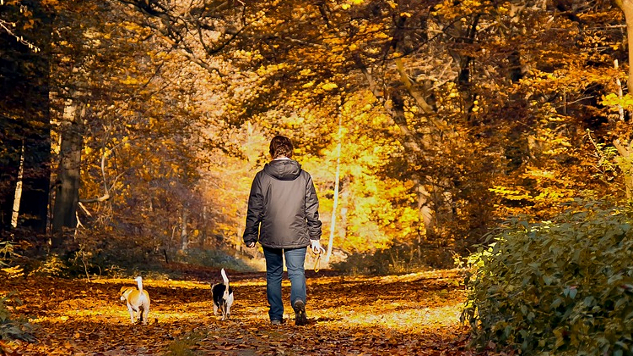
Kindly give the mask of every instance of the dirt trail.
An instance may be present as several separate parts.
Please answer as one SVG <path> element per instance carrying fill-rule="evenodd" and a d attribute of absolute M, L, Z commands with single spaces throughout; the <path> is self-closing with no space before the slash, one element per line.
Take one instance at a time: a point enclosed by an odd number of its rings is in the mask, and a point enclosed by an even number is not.
<path fill-rule="evenodd" d="M 0 295 L 16 290 L 24 304 L 16 309 L 20 315 L 30 317 L 38 329 L 36 343 L 23 343 L 8 352 L 17 355 L 329 355 L 471 355 L 465 348 L 465 327 L 459 323 L 459 312 L 465 297 L 457 271 L 440 271 L 401 276 L 375 277 L 360 277 L 340 276 L 328 271 L 308 274 L 308 311 L 309 325 L 301 327 L 294 326 L 292 309 L 286 299 L 286 323 L 281 326 L 271 326 L 268 320 L 264 273 L 240 274 L 228 270 L 236 294 L 230 321 L 220 321 L 213 313 L 209 282 L 199 281 L 165 281 L 145 279 L 144 284 L 152 298 L 149 326 L 131 325 L 125 304 L 118 299 L 118 290 L 123 285 L 135 285 L 132 280 L 103 279 L 90 282 L 48 278 L 8 280 L 0 285 Z M 287 278 L 284 282 L 284 297 L 290 296 Z"/>

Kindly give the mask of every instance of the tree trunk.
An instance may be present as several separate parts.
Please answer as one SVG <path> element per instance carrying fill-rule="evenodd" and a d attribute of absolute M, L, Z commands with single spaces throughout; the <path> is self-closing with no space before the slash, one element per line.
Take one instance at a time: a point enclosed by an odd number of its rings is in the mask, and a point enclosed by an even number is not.
<path fill-rule="evenodd" d="M 19 170 L 18 168 L 17 182 L 15 187 L 15 191 L 13 205 L 11 220 L 11 227 L 13 228 L 17 227 L 19 215 L 21 197 L 22 195 L 22 189 L 24 166 L 24 152 L 25 148 L 23 143 L 22 145 L 20 153 Z"/>
<path fill-rule="evenodd" d="M 181 221 L 181 251 L 186 252 L 188 249 L 189 242 L 188 235 L 187 225 L 188 217 L 188 208 L 185 206 L 183 206 Z"/>
<path fill-rule="evenodd" d="M 327 263 L 328 263 L 332 254 L 333 243 L 336 225 L 336 214 L 338 203 L 339 187 L 340 167 L 341 163 L 342 139 L 342 114 L 339 109 L 339 118 L 337 153 L 335 180 L 334 197 L 332 212 L 330 233 L 325 261 Z"/>
<path fill-rule="evenodd" d="M 0 126 L 4 128 L 0 133 L 0 230 L 0 235 L 5 231 L 11 229 L 11 224 L 13 211 L 15 192 L 18 179 L 18 171 L 20 163 L 22 140 L 16 138 L 17 134 L 14 127 L 12 130 L 10 126 L 15 126 L 14 120 L 4 116 L 0 116 Z M 5 100 L 4 92 L 5 86 L 0 86 L 0 103 Z M 0 46 L 2 46 L 2 41 L 0 41 Z M 1 111 L 3 106 L 0 106 Z"/>
<path fill-rule="evenodd" d="M 628 86 L 629 92 L 633 86 L 633 13 L 633 0 L 615 0 L 615 3 L 620 7 L 624 14 L 627 26 L 628 65 L 629 64 Z M 616 138 L 614 145 L 623 159 L 624 164 L 620 165 L 624 175 L 624 182 L 626 190 L 626 196 L 629 201 L 632 199 L 633 193 L 633 177 L 632 166 L 633 140 L 629 141 L 628 146 L 622 143 Z"/>
<path fill-rule="evenodd" d="M 51 15 L 45 12 L 41 3 L 34 1 L 27 4 L 3 4 L 3 16 L 17 22 L 19 31 L 11 35 L 5 31 L 0 31 L 0 68 L 3 68 L 0 83 L 0 171 L 0 233 L 4 230 L 11 228 L 20 160 L 24 158 L 24 168 L 23 193 L 18 204 L 21 208 L 19 225 L 33 228 L 38 232 L 45 232 L 48 202 L 50 143 L 49 102 L 49 70 L 51 31 Z M 27 29 L 19 22 L 24 19 L 22 6 L 27 6 L 35 21 Z M 36 52 L 33 43 L 41 50 Z M 24 146 L 25 152 L 21 153 Z"/>
<path fill-rule="evenodd" d="M 633 53 L 633 0 L 615 0 L 615 3 L 620 7 L 624 14 L 627 26 L 627 44 L 628 48 L 629 68 L 628 84 L 629 90 L 633 87 L 633 65 L 632 65 Z"/>
<path fill-rule="evenodd" d="M 61 141 L 59 170 L 57 180 L 52 223 L 52 229 L 53 235 L 51 248 L 55 249 L 63 243 L 63 228 L 67 228 L 74 229 L 77 224 L 76 215 L 79 198 L 81 155 L 84 131 L 83 124 L 83 118 L 84 114 L 83 105 L 78 104 L 78 101 L 71 99 L 65 108 L 61 125 Z"/>
<path fill-rule="evenodd" d="M 408 153 L 405 157 L 412 168 L 422 164 L 426 159 L 423 149 L 416 134 L 409 129 L 405 115 L 404 100 L 397 87 L 390 94 L 391 101 L 386 100 L 375 84 L 375 80 L 359 56 L 354 56 L 354 60 L 358 68 L 366 78 L 375 97 L 380 101 L 392 120 L 399 128 L 402 135 L 399 141 Z M 413 179 L 417 187 L 420 211 L 418 211 L 421 221 L 423 221 L 426 233 L 432 233 L 435 226 L 435 212 L 433 202 L 431 199 L 431 193 L 424 185 L 425 177 L 414 169 L 412 169 Z M 397 64 L 404 86 L 415 99 L 420 101 L 421 106 L 424 101 L 422 95 L 413 95 L 413 89 L 412 84 L 408 80 L 402 63 L 398 62 Z M 421 142 L 426 145 L 430 144 L 428 135 Z M 433 121 L 434 125 L 439 128 L 443 124 L 437 121 Z M 429 110 L 431 106 L 426 105 L 426 106 Z"/>
<path fill-rule="evenodd" d="M 395 92 L 392 95 L 392 106 L 391 116 L 394 121 L 399 127 L 405 138 L 402 144 L 413 153 L 412 157 L 408 157 L 409 163 L 414 167 L 421 164 L 426 158 L 418 142 L 410 131 L 407 125 L 404 113 L 404 102 L 399 93 Z M 425 184 L 425 177 L 418 172 L 413 171 L 415 175 L 413 179 L 417 187 L 418 197 L 419 216 L 425 227 L 426 234 L 432 235 L 434 233 L 436 224 L 436 208 L 432 196 L 433 192 Z"/>
<path fill-rule="evenodd" d="M 30 66 L 23 69 L 28 87 L 24 93 L 25 114 L 24 118 L 25 126 L 25 136 L 24 171 L 23 190 L 20 205 L 20 215 L 22 226 L 31 228 L 38 233 L 45 233 L 47 225 L 50 177 L 50 164 L 51 152 L 49 100 L 50 48 L 52 29 L 52 14 L 46 12 L 43 5 L 39 2 L 30 2 L 31 7 L 36 19 L 34 32 L 39 40 L 36 44 L 42 51 L 34 52 L 27 48 L 28 53 L 21 59 Z"/>

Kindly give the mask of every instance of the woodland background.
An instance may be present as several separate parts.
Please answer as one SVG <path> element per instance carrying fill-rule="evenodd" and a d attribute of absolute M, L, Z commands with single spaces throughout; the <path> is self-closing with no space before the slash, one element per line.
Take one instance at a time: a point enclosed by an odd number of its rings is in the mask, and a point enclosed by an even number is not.
<path fill-rule="evenodd" d="M 610 1 L 535 0 L 491 1 L 212 1 L 208 0 L 32 1 L 5 0 L 0 7 L 1 72 L 0 233 L 18 251 L 54 252 L 67 260 L 81 256 L 82 268 L 115 265 L 117 261 L 168 261 L 185 256 L 207 259 L 209 251 L 224 249 L 239 251 L 248 191 L 254 173 L 267 161 L 267 144 L 274 134 L 288 135 L 295 143 L 297 160 L 314 176 L 321 202 L 325 244 L 331 245 L 332 262 L 351 257 L 366 270 L 452 266 L 456 257 L 465 256 L 508 216 L 523 214 L 545 221 L 560 212 L 565 203 L 578 197 L 623 198 L 628 180 L 630 127 L 626 82 L 627 48 L 624 12 Z"/>
<path fill-rule="evenodd" d="M 541 339 L 554 349 L 579 343 L 569 336 L 588 332 L 588 340 L 599 340 L 582 325 L 544 331 L 530 329 L 539 304 L 518 306 L 516 288 L 541 286 L 528 292 L 537 299 L 547 295 L 552 314 L 561 324 L 577 311 L 585 317 L 597 315 L 575 305 L 577 296 L 583 295 L 587 309 L 601 305 L 628 315 L 633 279 L 627 243 L 631 240 L 632 142 L 628 22 L 633 23 L 633 2 L 600 0 L 322 0 L 270 1 L 228 0 L 0 0 L 0 260 L 7 273 L 71 276 L 119 276 L 180 263 L 246 270 L 258 269 L 259 251 L 244 249 L 241 237 L 251 179 L 267 160 L 267 144 L 274 134 L 288 135 L 296 145 L 295 157 L 312 175 L 320 198 L 327 262 L 335 268 L 358 273 L 393 273 L 471 265 L 473 253 L 490 253 L 501 260 L 483 258 L 490 273 L 478 274 L 469 300 L 485 311 L 485 301 L 504 295 L 511 303 L 486 310 L 493 320 L 472 319 L 483 344 L 493 336 L 525 351 L 542 348 Z M 613 337 L 614 326 L 596 351 L 631 352 L 633 326 L 625 319 Z M 605 288 L 581 289 L 596 279 L 577 280 L 580 270 L 607 276 L 621 299 L 595 298 Z M 506 312 L 527 318 L 524 326 L 508 325 Z M 501 292 L 497 288 L 511 285 L 507 267 L 515 274 L 517 284 Z M 518 258 L 512 268 L 503 263 L 508 257 Z M 598 269 L 588 263 L 611 261 Z M 563 298 L 552 288 L 559 280 Z M 535 260 L 555 254 L 552 262 Z M 532 245 L 538 239 L 542 253 Z"/>

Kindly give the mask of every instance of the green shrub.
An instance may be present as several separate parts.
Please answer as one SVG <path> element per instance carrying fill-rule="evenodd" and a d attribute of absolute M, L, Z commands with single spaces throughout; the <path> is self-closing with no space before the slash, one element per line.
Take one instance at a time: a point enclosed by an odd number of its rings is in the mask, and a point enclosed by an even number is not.
<path fill-rule="evenodd" d="M 435 264 L 429 264 L 430 260 L 438 261 L 442 258 L 442 263 L 438 264 L 444 267 L 452 267 L 451 264 L 455 262 L 450 252 L 440 252 L 433 250 L 419 250 L 409 245 L 397 242 L 388 248 L 376 250 L 373 254 L 363 253 L 351 253 L 344 261 L 331 263 L 331 267 L 336 270 L 354 275 L 359 274 L 381 275 L 411 273 L 430 269 L 439 266 Z"/>
<path fill-rule="evenodd" d="M 44 276 L 63 277 L 69 277 L 69 270 L 67 262 L 62 259 L 57 255 L 52 254 L 44 257 L 46 259 L 38 260 L 34 260 L 31 265 L 32 271 L 29 273 L 32 275 Z"/>
<path fill-rule="evenodd" d="M 219 249 L 212 250 L 208 249 L 190 249 L 183 253 L 179 253 L 175 256 L 174 260 L 178 262 L 209 267 L 225 268 L 238 271 L 249 271 L 253 269 L 242 260 L 232 255 L 227 251 Z"/>
<path fill-rule="evenodd" d="M 21 304 L 21 302 L 15 295 L 15 293 L 10 293 L 7 295 L 0 297 L 0 340 L 10 341 L 18 339 L 31 342 L 35 340 L 33 336 L 33 326 L 24 319 L 22 318 L 12 318 L 12 315 L 10 307 L 11 304 Z"/>
<path fill-rule="evenodd" d="M 553 221 L 530 224 L 527 219 L 516 218 L 509 221 L 505 228 L 491 236 L 490 247 L 479 249 L 479 260 L 472 280 L 468 282 L 469 294 L 462 317 L 471 324 L 473 345 L 480 347 L 508 348 L 518 350 L 525 354 L 584 355 L 633 355 L 633 249 L 633 211 L 628 207 L 607 207 L 597 202 L 577 203 Z"/>
<path fill-rule="evenodd" d="M 177 339 L 173 341 L 169 344 L 168 349 L 167 356 L 195 356 L 197 353 L 193 350 L 196 348 L 196 344 L 204 337 L 201 333 L 195 331 L 188 334 L 183 338 Z"/>

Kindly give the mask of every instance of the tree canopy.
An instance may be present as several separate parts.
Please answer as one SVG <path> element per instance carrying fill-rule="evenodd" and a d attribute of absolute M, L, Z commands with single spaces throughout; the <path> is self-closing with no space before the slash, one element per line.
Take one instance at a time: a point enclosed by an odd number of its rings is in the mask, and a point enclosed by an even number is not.
<path fill-rule="evenodd" d="M 266 160 L 267 141 L 275 134 L 285 134 L 295 142 L 297 159 L 314 177 L 320 199 L 326 237 L 333 225 L 333 246 L 339 255 L 391 252 L 391 258 L 422 266 L 452 265 L 454 255 L 465 255 L 508 215 L 526 214 L 545 221 L 559 213 L 564 202 L 586 195 L 625 200 L 630 189 L 630 99 L 627 86 L 628 48 L 624 11 L 610 1 L 476 0 L 327 1 L 87 0 L 69 2 L 5 0 L 0 6 L 0 112 L 2 143 L 0 196 L 3 238 L 8 239 L 16 228 L 37 228 L 41 236 L 32 243 L 45 244 L 52 235 L 52 249 L 87 252 L 95 265 L 127 253 L 145 258 L 173 258 L 193 249 L 228 248 L 240 251 L 246 201 L 251 178 Z M 19 210 L 13 214 L 16 191 L 21 192 Z"/>

